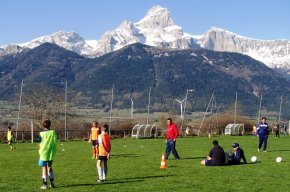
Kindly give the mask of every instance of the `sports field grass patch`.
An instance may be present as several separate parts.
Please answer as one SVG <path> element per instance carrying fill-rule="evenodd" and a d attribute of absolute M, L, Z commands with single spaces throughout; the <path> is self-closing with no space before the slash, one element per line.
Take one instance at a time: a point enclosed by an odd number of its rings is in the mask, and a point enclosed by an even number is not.
<path fill-rule="evenodd" d="M 178 138 L 176 147 L 181 158 L 180 160 L 174 160 L 171 154 L 167 163 L 168 168 L 165 170 L 160 169 L 161 155 L 165 148 L 165 139 L 118 139 L 112 140 L 112 157 L 109 161 L 108 181 L 101 183 L 96 182 L 97 177 L 96 160 L 91 159 L 91 147 L 90 143 L 82 141 L 70 142 L 58 142 L 58 151 L 53 165 L 55 173 L 55 181 L 57 188 L 49 190 L 56 191 L 173 191 L 288 191 L 290 188 L 290 183 L 287 181 L 290 175 L 290 138 L 284 137 L 276 139 L 271 134 L 268 145 L 268 153 L 261 152 L 257 152 L 257 146 L 258 138 L 251 136 L 224 136 L 209 138 L 204 137 Z M 0 144 L 0 152 L 1 156 L 0 163 L 0 191 L 40 191 L 41 181 L 41 168 L 37 166 L 38 158 L 38 144 L 23 143 L 14 145 L 17 149 L 11 152 L 6 144 Z M 230 150 L 232 143 L 238 142 L 244 150 L 248 163 L 244 165 L 216 167 L 203 167 L 199 162 L 206 157 L 212 145 L 211 144 L 214 139 L 218 140 L 225 151 Z M 250 162 L 250 158 L 255 155 L 259 159 L 255 164 Z M 275 160 L 280 155 L 283 159 L 283 163 L 276 163 Z"/>

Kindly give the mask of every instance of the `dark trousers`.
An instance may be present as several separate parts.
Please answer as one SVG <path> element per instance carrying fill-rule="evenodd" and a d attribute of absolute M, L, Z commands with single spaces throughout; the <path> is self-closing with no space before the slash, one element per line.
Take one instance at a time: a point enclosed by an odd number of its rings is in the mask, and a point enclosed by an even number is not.
<path fill-rule="evenodd" d="M 175 148 L 176 142 L 177 141 L 171 140 L 167 140 L 166 146 L 165 157 L 167 160 L 169 155 L 170 155 L 171 150 L 173 155 L 174 155 L 175 159 L 180 159 L 180 158 Z"/>
<path fill-rule="evenodd" d="M 268 135 L 259 135 L 259 149 L 261 149 L 263 143 L 264 143 L 263 148 L 264 152 L 265 150 L 266 152 L 267 146 Z"/>
<path fill-rule="evenodd" d="M 275 137 L 279 137 L 279 130 L 276 130 L 276 134 Z"/>

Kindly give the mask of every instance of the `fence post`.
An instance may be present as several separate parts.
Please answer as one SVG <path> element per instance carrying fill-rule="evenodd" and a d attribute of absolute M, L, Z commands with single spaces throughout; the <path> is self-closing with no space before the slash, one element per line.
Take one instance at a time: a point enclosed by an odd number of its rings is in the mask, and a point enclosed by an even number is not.
<path fill-rule="evenodd" d="M 31 143 L 33 143 L 34 136 L 33 135 L 33 123 L 34 122 L 30 121 L 31 129 Z"/>

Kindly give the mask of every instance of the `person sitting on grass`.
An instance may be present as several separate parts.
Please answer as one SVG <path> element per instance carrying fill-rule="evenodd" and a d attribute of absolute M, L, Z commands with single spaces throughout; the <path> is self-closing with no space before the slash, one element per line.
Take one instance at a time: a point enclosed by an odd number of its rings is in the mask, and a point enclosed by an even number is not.
<path fill-rule="evenodd" d="M 245 155 L 243 150 L 239 145 L 238 143 L 233 143 L 233 145 L 232 146 L 234 151 L 233 154 L 228 156 L 229 157 L 228 160 L 228 164 L 231 165 L 239 165 L 242 158 L 244 164 L 246 164 L 247 163 Z"/>
<path fill-rule="evenodd" d="M 209 166 L 220 166 L 225 165 L 225 153 L 222 147 L 220 147 L 217 140 L 214 140 L 212 144 L 213 144 L 213 146 L 209 153 L 209 154 L 206 160 L 202 160 L 201 163 L 202 165 Z"/>

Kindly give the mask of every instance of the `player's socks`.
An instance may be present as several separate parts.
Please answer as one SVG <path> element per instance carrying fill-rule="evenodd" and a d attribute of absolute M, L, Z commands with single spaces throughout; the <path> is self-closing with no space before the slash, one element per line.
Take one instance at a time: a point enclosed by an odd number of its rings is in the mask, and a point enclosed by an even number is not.
<path fill-rule="evenodd" d="M 47 186 L 47 176 L 45 175 L 42 176 L 43 184 L 43 185 Z"/>
<path fill-rule="evenodd" d="M 108 171 L 108 168 L 106 167 L 104 167 L 103 172 L 103 180 L 106 180 L 106 176 Z"/>
<path fill-rule="evenodd" d="M 55 182 L 54 181 L 54 173 L 55 172 L 51 171 L 49 173 L 49 178 L 51 183 Z"/>
<path fill-rule="evenodd" d="M 103 177 L 103 171 L 101 167 L 97 167 L 99 178 L 101 181 Z"/>

